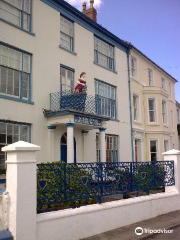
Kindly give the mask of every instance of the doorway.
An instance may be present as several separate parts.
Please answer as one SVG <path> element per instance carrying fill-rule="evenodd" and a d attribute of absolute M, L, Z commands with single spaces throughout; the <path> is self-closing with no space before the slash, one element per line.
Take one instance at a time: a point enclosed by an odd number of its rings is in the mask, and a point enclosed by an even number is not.
<path fill-rule="evenodd" d="M 61 152 L 61 156 L 60 160 L 66 163 L 67 163 L 67 132 L 65 132 L 62 136 L 61 138 L 60 145 Z M 74 163 L 76 163 L 76 141 L 74 136 Z"/>

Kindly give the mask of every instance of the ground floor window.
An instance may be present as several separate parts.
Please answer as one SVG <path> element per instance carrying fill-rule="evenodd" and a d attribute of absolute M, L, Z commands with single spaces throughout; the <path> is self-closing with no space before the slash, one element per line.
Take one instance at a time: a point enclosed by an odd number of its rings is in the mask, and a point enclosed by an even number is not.
<path fill-rule="evenodd" d="M 150 160 L 153 161 L 157 161 L 158 147 L 158 141 L 156 140 L 150 140 Z"/>
<path fill-rule="evenodd" d="M 118 136 L 111 135 L 107 135 L 105 136 L 106 140 L 106 162 L 117 162 L 118 160 Z M 100 138 L 98 133 L 96 136 L 96 159 L 98 163 L 100 160 Z"/>
<path fill-rule="evenodd" d="M 20 140 L 22 140 L 28 142 L 30 141 L 30 125 L 23 124 L 18 123 L 4 122 L 0 122 L 0 169 L 5 169 L 5 165 L 6 155 L 3 151 L 2 153 L 2 147 L 11 144 Z"/>

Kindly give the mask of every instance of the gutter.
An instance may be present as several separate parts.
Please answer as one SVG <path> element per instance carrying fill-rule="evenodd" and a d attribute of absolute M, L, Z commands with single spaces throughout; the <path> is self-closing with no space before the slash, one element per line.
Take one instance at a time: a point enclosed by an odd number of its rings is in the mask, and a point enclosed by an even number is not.
<path fill-rule="evenodd" d="M 131 134 L 131 142 L 132 158 L 132 162 L 134 162 L 134 148 L 133 144 L 134 146 L 133 141 L 133 130 L 132 115 L 132 111 L 131 96 L 131 86 L 130 71 L 130 65 L 129 61 L 130 51 L 133 46 L 130 44 L 129 43 L 129 47 L 127 51 L 127 58 L 128 74 L 128 81 L 129 97 L 129 106 L 130 118 Z"/>

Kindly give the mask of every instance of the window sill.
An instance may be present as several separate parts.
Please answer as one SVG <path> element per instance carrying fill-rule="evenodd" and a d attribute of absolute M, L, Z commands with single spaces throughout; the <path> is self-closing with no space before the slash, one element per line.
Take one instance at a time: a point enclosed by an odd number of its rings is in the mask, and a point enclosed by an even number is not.
<path fill-rule="evenodd" d="M 74 55 L 76 55 L 78 54 L 65 48 L 60 45 L 59 44 L 59 48 L 64 50 Z"/>
<path fill-rule="evenodd" d="M 114 70 L 112 70 L 103 66 L 99 64 L 94 61 L 93 63 L 98 66 L 102 67 L 103 68 L 116 74 L 118 73 Z"/>
<path fill-rule="evenodd" d="M 17 28 L 18 29 L 23 31 L 33 36 L 35 36 L 35 33 L 31 32 L 20 27 L 4 19 L 0 18 L 0 21 L 4 22 L 12 26 Z"/>
<path fill-rule="evenodd" d="M 9 96 L 7 96 L 0 94 L 0 98 L 1 98 L 14 101 L 25 103 L 29 104 L 34 105 L 34 102 L 32 102 L 28 100 L 21 99 Z"/>
<path fill-rule="evenodd" d="M 148 126 L 161 126 L 157 123 L 152 123 L 154 122 L 150 123 L 149 121 Z"/>

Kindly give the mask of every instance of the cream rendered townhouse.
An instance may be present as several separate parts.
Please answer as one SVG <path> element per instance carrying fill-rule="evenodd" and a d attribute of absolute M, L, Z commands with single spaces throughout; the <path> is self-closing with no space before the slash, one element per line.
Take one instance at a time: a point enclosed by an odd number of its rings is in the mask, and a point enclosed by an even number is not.
<path fill-rule="evenodd" d="M 172 149 L 179 149 L 177 130 L 177 125 L 175 93 L 175 83 L 178 81 L 174 78 L 136 48 L 134 46 L 131 50 L 130 62 L 131 74 L 131 89 L 132 111 L 133 126 L 134 158 L 135 161 L 153 161 L 162 159 L 162 152 Z"/>
<path fill-rule="evenodd" d="M 71 162 L 85 162 L 106 161 L 110 162 L 123 161 L 132 161 L 132 151 L 130 101 L 129 85 L 130 81 L 128 74 L 124 69 L 128 69 L 130 45 L 117 37 L 98 24 L 96 20 L 97 13 L 93 6 L 93 1 L 91 0 L 89 10 L 84 3 L 82 13 L 63 0 L 0 0 L 0 149 L 4 146 L 20 140 L 28 141 L 41 146 L 41 150 L 38 154 L 38 162 L 57 161 L 61 160 Z M 82 72 L 86 73 L 87 94 L 82 94 L 73 93 Z M 0 150 L 0 167 L 5 169 L 5 154 Z"/>

